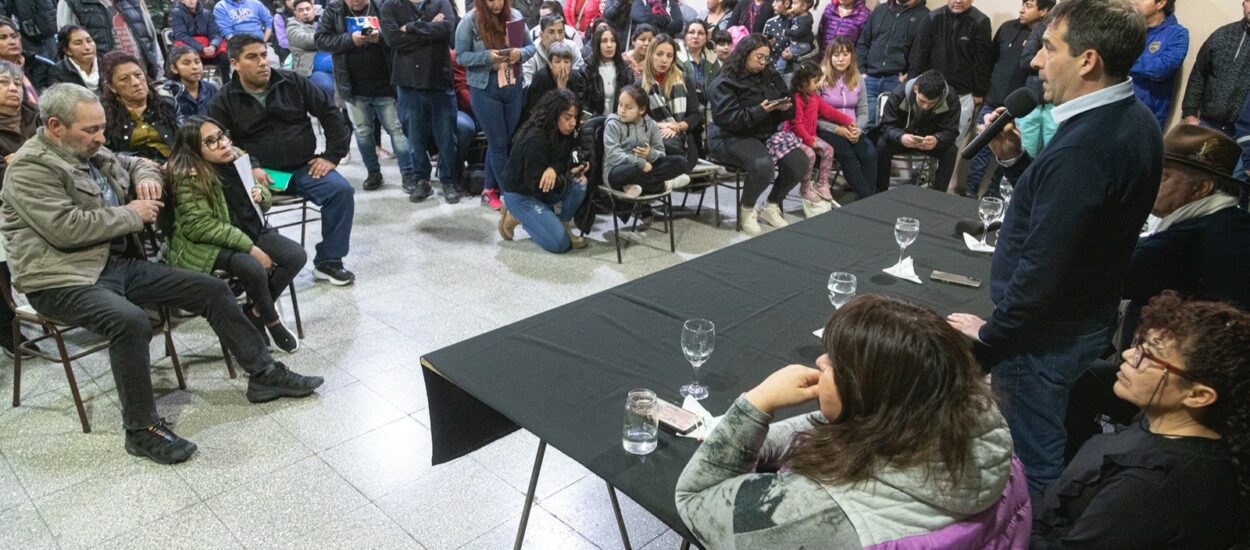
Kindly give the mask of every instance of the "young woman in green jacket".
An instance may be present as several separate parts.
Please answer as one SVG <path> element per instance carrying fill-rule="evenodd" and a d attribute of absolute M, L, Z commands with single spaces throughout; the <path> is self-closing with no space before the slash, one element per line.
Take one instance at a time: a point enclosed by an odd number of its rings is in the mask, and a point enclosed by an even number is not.
<path fill-rule="evenodd" d="M 297 243 L 284 237 L 266 224 L 263 212 L 269 208 L 271 195 L 263 185 L 247 187 L 244 181 L 254 181 L 254 175 L 240 173 L 234 162 L 244 153 L 234 147 L 219 123 L 206 116 L 191 116 L 176 132 L 169 162 L 169 174 L 175 206 L 175 217 L 168 262 L 177 267 L 206 273 L 221 270 L 238 279 L 244 288 L 249 301 L 244 307 L 245 313 L 263 334 L 267 331 L 276 346 L 290 354 L 298 348 L 298 339 L 283 325 L 274 305 L 274 299 L 290 285 L 307 260 L 307 252 Z"/>

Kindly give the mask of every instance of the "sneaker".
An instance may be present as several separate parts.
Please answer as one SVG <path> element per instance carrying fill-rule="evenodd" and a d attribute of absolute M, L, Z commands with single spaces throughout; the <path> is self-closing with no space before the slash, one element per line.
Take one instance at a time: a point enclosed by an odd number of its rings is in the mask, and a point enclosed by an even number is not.
<path fill-rule="evenodd" d="M 628 198 L 633 199 L 639 197 L 642 193 L 642 189 L 639 185 L 635 184 L 626 185 L 623 189 L 624 195 Z"/>
<path fill-rule="evenodd" d="M 588 244 L 585 238 L 575 233 L 572 227 L 572 222 L 563 222 L 564 229 L 573 249 L 581 249 L 586 248 Z"/>
<path fill-rule="evenodd" d="M 757 209 L 753 207 L 740 206 L 739 211 L 740 223 L 742 232 L 753 236 L 761 233 L 762 229 L 758 222 L 759 215 Z"/>
<path fill-rule="evenodd" d="M 833 198 L 830 184 L 827 181 L 819 183 L 813 185 L 815 191 L 821 200 L 828 202 L 833 200 Z"/>
<path fill-rule="evenodd" d="M 832 207 L 832 203 L 823 201 L 814 202 L 804 199 L 802 205 L 805 217 L 809 219 L 813 217 L 830 211 Z"/>
<path fill-rule="evenodd" d="M 497 189 L 487 189 L 482 192 L 482 201 L 487 204 L 491 208 L 497 210 L 501 208 L 502 204 L 499 193 Z"/>
<path fill-rule="evenodd" d="M 409 200 L 414 203 L 421 202 L 428 198 L 433 194 L 433 190 L 428 180 L 423 179 L 418 181 L 415 188 L 409 193 Z"/>
<path fill-rule="evenodd" d="M 350 271 L 345 269 L 340 262 L 315 265 L 313 272 L 314 278 L 318 280 L 325 280 L 337 286 L 351 285 L 355 280 L 355 275 Z"/>
<path fill-rule="evenodd" d="M 163 418 L 152 425 L 141 429 L 125 431 L 124 444 L 126 450 L 129 454 L 146 458 L 160 464 L 173 464 L 185 461 L 197 450 L 197 445 L 178 436 L 171 431 Z"/>
<path fill-rule="evenodd" d="M 691 180 L 690 176 L 686 174 L 682 174 L 665 182 L 670 190 L 678 190 L 687 187 Z"/>
<path fill-rule="evenodd" d="M 267 331 L 272 337 L 274 344 L 280 349 L 289 354 L 293 353 L 299 349 L 299 341 L 297 337 L 287 329 L 279 318 L 277 324 L 271 326 L 267 326 Z"/>
<path fill-rule="evenodd" d="M 512 216 L 505 205 L 500 208 L 501 216 L 498 226 L 498 230 L 501 237 L 505 240 L 509 241 L 513 240 L 515 228 L 520 224 L 519 220 Z"/>
<path fill-rule="evenodd" d="M 401 172 L 402 184 L 402 188 L 405 194 L 411 194 L 416 188 L 418 183 L 418 179 L 415 172 Z"/>
<path fill-rule="evenodd" d="M 265 323 L 260 318 L 253 313 L 253 305 L 250 301 L 241 305 L 245 316 L 261 335 L 267 346 L 270 342 Z"/>
<path fill-rule="evenodd" d="M 319 376 L 305 376 L 290 371 L 283 363 L 275 361 L 270 368 L 262 372 L 250 375 L 246 395 L 249 402 L 260 403 L 271 401 L 283 397 L 303 397 L 311 394 L 324 383 L 324 379 Z"/>
<path fill-rule="evenodd" d="M 776 228 L 784 227 L 788 225 L 783 216 L 781 209 L 777 204 L 771 203 L 767 203 L 765 207 L 759 212 L 759 219 Z"/>
<path fill-rule="evenodd" d="M 373 191 L 379 189 L 384 184 L 383 175 L 379 172 L 370 172 L 367 176 L 362 185 L 363 190 L 368 191 Z"/>
<path fill-rule="evenodd" d="M 443 184 L 442 186 L 444 199 L 447 204 L 456 204 L 460 202 L 461 198 L 459 191 L 455 185 Z"/>
<path fill-rule="evenodd" d="M 816 186 L 810 181 L 803 181 L 800 185 L 800 194 L 803 200 L 808 202 L 815 203 L 823 202 L 824 199 L 820 196 L 816 189 Z"/>

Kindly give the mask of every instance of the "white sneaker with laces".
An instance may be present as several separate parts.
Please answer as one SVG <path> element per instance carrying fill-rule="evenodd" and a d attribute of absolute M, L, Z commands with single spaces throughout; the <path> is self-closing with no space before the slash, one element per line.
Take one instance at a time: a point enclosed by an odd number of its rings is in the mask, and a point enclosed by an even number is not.
<path fill-rule="evenodd" d="M 758 212 L 756 208 L 743 206 L 739 210 L 741 230 L 745 233 L 752 236 L 760 234 L 763 231 L 758 222 Z"/>
<path fill-rule="evenodd" d="M 776 228 L 781 228 L 789 225 L 786 221 L 779 206 L 773 203 L 767 203 L 765 207 L 759 211 L 759 219 Z"/>
<path fill-rule="evenodd" d="M 670 190 L 678 190 L 687 187 L 691 180 L 690 176 L 686 174 L 682 174 L 665 182 Z"/>

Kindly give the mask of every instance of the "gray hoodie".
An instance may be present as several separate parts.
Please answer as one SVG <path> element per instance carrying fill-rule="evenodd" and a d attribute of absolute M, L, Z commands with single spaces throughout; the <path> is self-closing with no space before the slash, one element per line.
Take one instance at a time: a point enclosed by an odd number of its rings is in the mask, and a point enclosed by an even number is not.
<path fill-rule="evenodd" d="M 665 155 L 665 148 L 656 122 L 645 113 L 639 120 L 633 123 L 623 122 L 617 114 L 612 114 L 606 120 L 604 130 L 604 155 L 603 172 L 605 180 L 615 166 L 630 164 L 640 167 L 646 162 L 654 162 Z M 650 152 L 645 160 L 633 153 L 634 147 L 650 145 Z"/>

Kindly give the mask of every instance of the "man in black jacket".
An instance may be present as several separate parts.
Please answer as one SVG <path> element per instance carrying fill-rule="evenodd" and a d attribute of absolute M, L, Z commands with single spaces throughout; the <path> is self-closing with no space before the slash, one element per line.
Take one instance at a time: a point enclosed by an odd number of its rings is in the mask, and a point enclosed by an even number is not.
<path fill-rule="evenodd" d="M 325 7 L 314 35 L 318 50 L 332 54 L 336 92 L 347 103 L 358 148 L 369 175 L 361 186 L 366 191 L 377 190 L 384 182 L 374 142 L 375 120 L 379 122 L 389 135 L 401 173 L 404 189 L 414 188 L 417 180 L 411 151 L 397 114 L 395 86 L 391 84 L 390 49 L 382 39 L 379 22 L 380 7 L 371 0 L 345 0 L 331 3 Z"/>
<path fill-rule="evenodd" d="M 973 115 L 978 112 L 990 88 L 994 52 L 990 18 L 972 5 L 974 0 L 947 0 L 947 5 L 932 11 L 917 33 L 915 44 L 910 53 L 909 68 L 914 74 L 933 69 L 939 71 L 959 96 L 961 104 L 961 115 L 958 134 L 961 139 L 971 127 Z"/>
<path fill-rule="evenodd" d="M 229 42 L 228 49 L 235 75 L 213 100 L 208 113 L 226 129 L 235 145 L 247 151 L 251 158 L 254 179 L 261 184 L 273 184 L 272 177 L 261 169 L 267 169 L 291 174 L 286 192 L 303 196 L 321 208 L 322 242 L 317 244 L 314 260 L 314 277 L 340 286 L 354 283 L 355 275 L 343 267 L 343 259 L 348 253 L 354 213 L 354 191 L 349 182 L 335 170 L 337 165 L 349 152 L 349 132 L 340 112 L 328 95 L 306 78 L 289 71 L 270 69 L 267 59 L 267 48 L 262 38 L 239 32 Z M 317 141 L 309 115 L 318 119 L 325 135 L 325 151 L 316 154 Z"/>
<path fill-rule="evenodd" d="M 1034 502 L 1062 472 L 1066 438 L 1064 420 L 1071 386 L 1097 358 L 1107 353 L 1130 257 L 1158 191 L 1163 153 L 1161 133 L 1153 114 L 1134 95 L 1128 72 L 1145 46 L 1145 21 L 1127 0 L 1063 0 L 1050 12 L 1043 47 L 1033 61 L 1044 84 L 1045 100 L 1055 104 L 1053 115 L 1060 128 L 1035 160 L 1021 149 L 1020 135 L 1011 124 L 990 144 L 997 159 L 1018 182 L 995 247 L 991 270 L 990 295 L 996 307 L 988 320 L 958 312 L 948 317 L 953 326 L 985 347 L 977 347 L 995 390 L 1003 396 L 1002 411 L 1010 427 L 1015 450 L 1025 466 Z"/>
<path fill-rule="evenodd" d="M 889 0 L 879 4 L 869 17 L 859 35 L 856 47 L 856 56 L 860 72 L 864 77 L 869 110 L 868 129 L 877 124 L 878 96 L 889 92 L 906 80 L 909 73 L 908 60 L 919 27 L 928 17 L 929 11 L 922 0 Z M 910 74 L 919 75 L 918 71 Z"/>
<path fill-rule="evenodd" d="M 381 24 L 383 37 L 393 50 L 391 82 L 397 87 L 399 116 L 409 138 L 417 181 L 409 193 L 410 202 L 420 202 L 431 196 L 433 191 L 428 179 L 432 171 L 426 147 L 431 133 L 439 152 L 439 178 L 446 203 L 458 203 L 463 190 L 457 185 L 455 163 L 457 156 L 456 111 L 450 54 L 457 16 L 448 0 L 425 0 L 419 4 L 408 0 L 385 0 L 381 6 Z"/>
<path fill-rule="evenodd" d="M 889 184 L 891 163 L 894 155 L 901 152 L 917 153 L 939 159 L 933 188 L 940 190 L 946 190 L 954 169 L 957 149 L 954 145 L 957 138 L 961 107 L 959 98 L 938 72 L 931 70 L 898 86 L 889 96 L 878 125 L 874 129 L 878 153 L 876 191 L 887 191 Z"/>
<path fill-rule="evenodd" d="M 1243 19 L 1218 28 L 1201 46 L 1189 77 L 1182 103 L 1182 115 L 1187 124 L 1201 124 L 1218 129 L 1230 137 L 1234 136 L 1234 125 L 1240 108 L 1250 92 L 1250 72 L 1247 68 L 1247 60 L 1250 56 L 1250 2 L 1242 2 Z"/>

